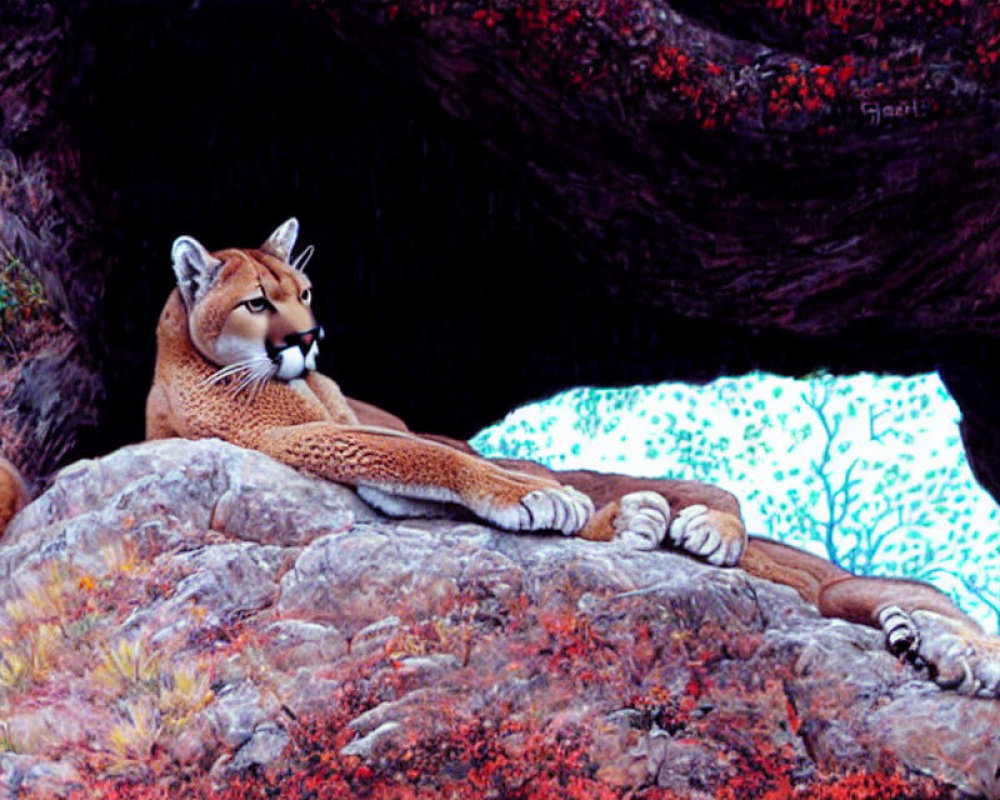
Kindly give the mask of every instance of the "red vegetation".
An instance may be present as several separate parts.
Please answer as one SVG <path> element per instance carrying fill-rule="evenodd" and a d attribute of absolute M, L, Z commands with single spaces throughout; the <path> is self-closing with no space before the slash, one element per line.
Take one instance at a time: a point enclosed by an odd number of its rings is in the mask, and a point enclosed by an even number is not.
<path fill-rule="evenodd" d="M 676 628 L 680 616 L 668 624 L 624 607 L 614 623 L 569 611 L 544 611 L 513 602 L 504 621 L 509 636 L 519 640 L 523 661 L 505 663 L 496 674 L 484 673 L 494 642 L 483 641 L 457 679 L 433 687 L 440 693 L 413 701 L 397 737 L 376 745 L 365 758 L 341 753 L 359 734 L 349 723 L 382 703 L 406 700 L 417 685 L 401 666 L 402 649 L 421 654 L 446 653 L 462 639 L 451 634 L 457 621 L 483 611 L 464 604 L 432 624 L 418 620 L 392 637 L 380 652 L 333 663 L 324 676 L 337 684 L 325 707 L 309 718 L 288 718 L 284 724 L 291 740 L 280 766 L 250 770 L 220 781 L 193 767 L 171 768 L 154 747 L 148 758 L 158 762 L 144 781 L 102 777 L 92 759 L 83 785 L 68 797 L 145 800 L 183 796 L 243 800 L 306 800 L 329 797 L 410 798 L 550 798 L 554 800 L 595 800 L 630 797 L 646 800 L 672 800 L 686 796 L 673 785 L 657 784 L 661 763 L 671 773 L 673 752 L 693 753 L 697 775 L 691 779 L 724 800 L 776 800 L 783 798 L 838 800 L 929 800 L 951 796 L 931 779 L 910 779 L 888 762 L 876 774 L 818 774 L 795 737 L 800 724 L 781 675 L 747 677 L 739 668 L 761 645 L 758 635 L 733 635 L 708 623 L 695 634 Z M 562 717 L 559 697 L 587 697 L 597 710 L 592 718 Z M 621 761 L 624 743 L 667 742 L 672 751 Z M 484 679 L 495 685 L 496 703 L 477 708 L 463 685 Z M 525 669 L 545 690 L 526 699 L 510 686 Z M 225 637 L 224 654 L 248 637 L 236 635 Z M 630 714 L 623 728 L 603 715 Z"/>
<path fill-rule="evenodd" d="M 774 80 L 768 96 L 767 115 L 772 121 L 783 122 L 794 115 L 814 114 L 827 107 L 829 102 L 837 97 L 838 93 L 851 79 L 854 74 L 854 63 L 850 55 L 838 60 L 836 68 L 831 65 L 815 65 L 808 69 L 801 68 L 798 62 L 792 61 L 787 66 L 788 71 L 784 74 L 778 75 Z"/>
<path fill-rule="evenodd" d="M 226 782 L 225 788 L 214 790 L 206 777 L 156 784 L 97 779 L 69 795 L 70 800 L 93 798 L 144 800 L 165 800 L 179 796 L 225 800 L 307 800 L 324 797 L 415 798 L 495 798 L 553 800 L 598 800 L 627 797 L 646 800 L 680 800 L 680 794 L 652 786 L 637 790 L 611 785 L 593 776 L 593 767 L 579 741 L 571 738 L 551 740 L 542 732 L 536 732 L 514 751 L 505 740 L 507 732 L 461 729 L 448 739 L 426 744 L 423 749 L 407 751 L 405 757 L 371 767 L 337 755 L 345 728 L 331 729 L 329 723 L 315 722 L 298 728 L 295 747 L 301 764 L 295 770 L 237 777 Z M 950 793 L 927 779 L 909 779 L 895 773 L 853 774 L 796 790 L 787 777 L 787 765 L 771 760 L 765 766 L 780 770 L 777 777 L 756 772 L 731 779 L 715 791 L 715 797 L 731 800 L 927 800 L 949 797 Z M 447 772 L 442 775 L 422 771 L 447 760 Z"/>
<path fill-rule="evenodd" d="M 299 800 L 359 796 L 371 798 L 503 798 L 511 800 L 609 800 L 627 797 L 639 800 L 682 800 L 676 792 L 653 786 L 634 788 L 616 786 L 601 779 L 587 752 L 585 734 L 553 736 L 544 724 L 529 731 L 514 723 L 463 725 L 446 738 L 420 742 L 398 755 L 370 765 L 337 753 L 351 736 L 342 719 L 311 720 L 294 726 L 294 768 L 227 779 L 223 788 L 213 789 L 206 775 L 151 784 L 97 779 L 68 795 L 69 800 L 101 799 L 165 800 L 179 796 L 225 800 Z M 792 786 L 789 764 L 778 754 L 759 758 L 743 758 L 741 766 L 751 770 L 714 789 L 714 796 L 727 800 L 936 800 L 952 794 L 928 779 L 908 779 L 895 772 L 857 773 L 799 788 Z"/>
<path fill-rule="evenodd" d="M 950 0 L 768 0 L 763 9 L 747 9 L 744 13 L 765 18 L 802 40 L 795 50 L 804 54 L 802 61 L 768 63 L 759 85 L 746 79 L 745 65 L 712 43 L 690 47 L 667 20 L 654 14 L 654 5 L 636 0 L 540 0 L 532 3 L 456 0 L 409 0 L 385 5 L 385 20 L 416 25 L 431 19 L 466 19 L 472 27 L 454 35 L 472 42 L 485 33 L 500 47 L 519 54 L 514 62 L 532 78 L 603 98 L 611 90 L 628 110 L 630 102 L 641 103 L 646 92 L 673 100 L 671 113 L 707 131 L 730 126 L 738 117 L 766 124 L 832 130 L 830 120 L 846 113 L 855 121 L 867 115 L 860 106 L 875 99 L 884 104 L 920 103 L 920 118 L 948 105 L 935 89 L 933 74 L 920 62 L 924 47 L 897 47 L 891 42 L 921 35 L 928 25 L 948 25 L 961 32 L 962 43 L 949 54 L 932 54 L 950 64 L 963 62 L 969 73 L 992 79 L 1000 73 L 1000 15 L 995 11 Z M 844 36 L 850 36 L 853 46 L 845 49 Z"/>
<path fill-rule="evenodd" d="M 767 7 L 781 12 L 782 16 L 797 17 L 813 20 L 824 20 L 831 26 L 845 33 L 880 32 L 891 24 L 910 20 L 929 19 L 936 23 L 957 24 L 962 22 L 962 4 L 953 0 L 767 0 Z"/>

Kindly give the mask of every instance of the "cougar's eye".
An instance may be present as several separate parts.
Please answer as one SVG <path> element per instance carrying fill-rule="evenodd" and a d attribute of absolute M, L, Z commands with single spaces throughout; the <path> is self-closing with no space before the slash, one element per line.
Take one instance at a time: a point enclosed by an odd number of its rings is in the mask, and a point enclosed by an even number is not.
<path fill-rule="evenodd" d="M 311 289 L 307 288 L 302 291 L 300 297 L 302 304 L 309 305 L 311 302 Z"/>
<path fill-rule="evenodd" d="M 250 299 L 244 302 L 244 306 L 252 313 L 258 314 L 264 312 L 268 306 L 268 302 L 265 297 L 261 296 Z"/>

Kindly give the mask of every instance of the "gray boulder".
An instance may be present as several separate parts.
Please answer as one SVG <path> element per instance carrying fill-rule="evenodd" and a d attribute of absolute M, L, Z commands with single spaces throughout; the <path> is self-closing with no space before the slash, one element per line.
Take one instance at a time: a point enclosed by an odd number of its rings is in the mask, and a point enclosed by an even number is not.
<path fill-rule="evenodd" d="M 388 521 L 344 487 L 302 475 L 265 457 L 221 442 L 172 440 L 139 445 L 69 467 L 14 522 L 0 545 L 0 741 L 0 780 L 14 795 L 32 790 L 57 793 L 110 781 L 157 782 L 201 774 L 207 787 L 244 774 L 287 784 L 323 764 L 322 778 L 352 787 L 406 784 L 421 791 L 520 796 L 527 780 L 617 796 L 655 786 L 685 796 L 759 796 L 770 790 L 808 792 L 819 786 L 849 787 L 860 772 L 902 796 L 1000 796 L 1000 703 L 941 691 L 924 673 L 888 654 L 879 631 L 821 617 L 790 589 L 668 552 L 635 552 L 621 546 L 543 535 L 515 535 L 459 520 Z"/>

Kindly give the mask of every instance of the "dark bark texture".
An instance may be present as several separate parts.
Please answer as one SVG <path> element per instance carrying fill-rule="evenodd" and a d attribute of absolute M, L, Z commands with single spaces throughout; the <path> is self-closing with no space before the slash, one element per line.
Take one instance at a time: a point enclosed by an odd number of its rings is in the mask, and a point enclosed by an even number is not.
<path fill-rule="evenodd" d="M 326 368 L 351 393 L 390 407 L 421 429 L 466 436 L 521 402 L 573 384 L 705 379 L 757 367 L 795 374 L 815 369 L 909 371 L 940 368 L 964 410 L 966 443 L 979 478 L 995 493 L 1000 489 L 999 430 L 990 412 L 1000 386 L 995 354 L 1000 325 L 1000 122 L 1000 10 L 995 4 L 937 0 L 776 0 L 706 4 L 676 0 L 534 0 L 333 0 L 283 5 L 82 3 L 66 9 L 13 1 L 1 15 L 0 240 L 39 274 L 78 345 L 72 349 L 93 390 L 66 393 L 75 402 L 104 397 L 93 436 L 77 421 L 76 451 L 103 450 L 141 436 L 141 408 L 151 369 L 154 319 L 172 281 L 166 257 L 173 236 L 189 232 L 211 247 L 254 243 L 293 213 L 320 254 L 311 267 L 330 337 Z"/>

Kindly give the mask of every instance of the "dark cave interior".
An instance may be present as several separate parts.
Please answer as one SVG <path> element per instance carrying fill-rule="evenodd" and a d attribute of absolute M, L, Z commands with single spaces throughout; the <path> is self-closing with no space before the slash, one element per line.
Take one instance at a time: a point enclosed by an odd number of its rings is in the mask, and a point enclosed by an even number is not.
<path fill-rule="evenodd" d="M 317 287 L 317 313 L 329 334 L 320 368 L 337 379 L 346 393 L 377 403 L 402 416 L 415 429 L 467 437 L 520 403 L 575 385 L 610 385 L 671 380 L 701 381 L 758 368 L 796 376 L 822 367 L 839 373 L 863 370 L 911 372 L 935 369 L 950 343 L 880 331 L 878 322 L 859 323 L 834 338 L 806 337 L 678 316 L 653 308 L 620 307 L 578 275 L 587 266 L 575 249 L 572 223 L 553 220 L 549 193 L 520 166 L 497 155 L 488 138 L 444 113 L 438 98 L 396 74 L 383 74 L 304 11 L 261 4 L 212 4 L 211 8 L 110 3 L 89 7 L 76 50 L 67 56 L 74 86 L 63 112 L 79 136 L 84 173 L 91 176 L 93 202 L 106 206 L 107 229 L 99 234 L 106 257 L 103 308 L 86 326 L 109 391 L 95 448 L 101 451 L 142 437 L 142 405 L 152 371 L 156 317 L 174 279 L 167 260 L 171 241 L 180 233 L 194 235 L 210 248 L 256 245 L 283 220 L 295 214 L 303 226 L 300 247 L 312 242 L 317 252 L 309 271 Z"/>

